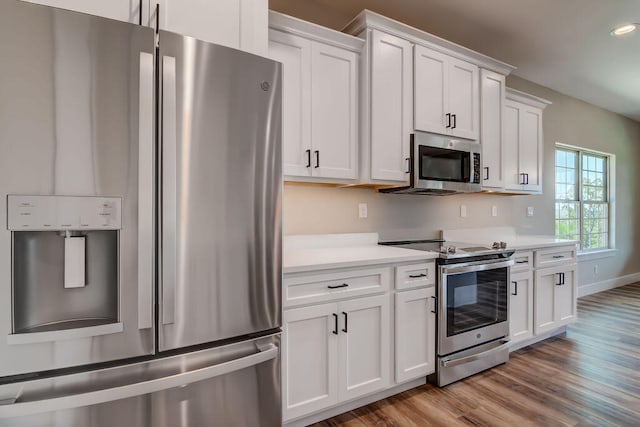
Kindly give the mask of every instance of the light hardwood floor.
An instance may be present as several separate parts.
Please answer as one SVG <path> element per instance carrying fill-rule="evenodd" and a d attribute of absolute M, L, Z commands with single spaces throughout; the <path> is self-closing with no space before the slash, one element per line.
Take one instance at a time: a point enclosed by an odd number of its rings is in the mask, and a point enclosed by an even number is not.
<path fill-rule="evenodd" d="M 578 321 L 569 327 L 567 333 L 513 352 L 508 363 L 444 388 L 425 385 L 319 423 L 316 427 L 339 426 L 457 426 L 462 425 L 485 426 L 640 426 L 640 282 L 578 299 Z"/>

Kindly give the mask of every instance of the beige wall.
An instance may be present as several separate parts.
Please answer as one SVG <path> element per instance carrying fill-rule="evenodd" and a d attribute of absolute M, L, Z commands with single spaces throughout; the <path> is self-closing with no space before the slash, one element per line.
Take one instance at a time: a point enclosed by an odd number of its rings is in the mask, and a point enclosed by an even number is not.
<path fill-rule="evenodd" d="M 516 226 L 522 234 L 553 234 L 554 186 L 554 145 L 556 141 L 611 153 L 617 156 L 616 235 L 616 246 L 619 250 L 615 257 L 580 263 L 580 286 L 633 273 L 640 272 L 640 258 L 633 255 L 640 252 L 640 221 L 636 220 L 640 207 L 640 186 L 636 185 L 640 177 L 640 173 L 635 166 L 640 159 L 640 123 L 628 119 L 586 103 L 516 77 L 509 77 L 508 86 L 548 99 L 553 102 L 544 112 L 544 145 L 545 153 L 543 195 L 533 196 L 507 196 L 480 194 L 439 197 L 380 194 L 370 189 L 337 188 L 302 185 L 285 185 L 284 198 L 284 234 L 310 234 L 378 231 L 383 239 L 436 237 L 440 229 L 508 225 Z M 368 219 L 358 219 L 358 203 L 368 203 Z M 536 212 L 531 219 L 525 215 L 527 206 L 533 206 Z M 460 204 L 467 205 L 467 218 L 460 218 Z M 491 217 L 491 206 L 498 207 L 498 217 Z M 594 264 L 598 264 L 598 274 L 594 274 Z"/>

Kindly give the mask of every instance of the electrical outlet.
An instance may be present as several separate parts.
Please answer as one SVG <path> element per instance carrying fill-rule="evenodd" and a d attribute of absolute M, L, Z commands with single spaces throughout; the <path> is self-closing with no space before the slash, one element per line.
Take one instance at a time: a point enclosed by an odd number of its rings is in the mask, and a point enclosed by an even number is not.
<path fill-rule="evenodd" d="M 527 207 L 527 216 L 529 217 L 533 217 L 534 215 L 534 207 Z"/>
<path fill-rule="evenodd" d="M 467 217 L 467 206 L 465 205 L 460 205 L 460 217 L 464 218 Z"/>
<path fill-rule="evenodd" d="M 491 213 L 493 217 L 497 217 L 498 215 L 498 211 L 497 206 L 492 206 Z"/>
<path fill-rule="evenodd" d="M 594 275 L 597 275 L 598 273 L 598 266 L 596 263 L 593 267 L 593 271 Z"/>
<path fill-rule="evenodd" d="M 365 203 L 359 203 L 358 206 L 359 218 L 364 219 L 366 219 L 368 215 L 368 211 L 367 204 Z"/>

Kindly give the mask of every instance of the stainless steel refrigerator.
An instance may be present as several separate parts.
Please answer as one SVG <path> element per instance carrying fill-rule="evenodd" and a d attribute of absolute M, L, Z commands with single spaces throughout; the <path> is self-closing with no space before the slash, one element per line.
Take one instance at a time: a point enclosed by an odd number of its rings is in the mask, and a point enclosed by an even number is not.
<path fill-rule="evenodd" d="M 281 65 L 268 59 L 172 33 L 15 0 L 0 0 L 0 201 L 0 387 L 0 426 L 94 426 L 269 426 L 281 424 L 280 381 L 281 274 Z"/>

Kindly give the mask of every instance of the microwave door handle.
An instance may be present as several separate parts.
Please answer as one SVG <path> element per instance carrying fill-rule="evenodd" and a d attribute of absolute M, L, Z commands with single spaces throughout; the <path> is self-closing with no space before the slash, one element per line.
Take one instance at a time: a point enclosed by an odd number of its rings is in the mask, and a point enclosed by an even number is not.
<path fill-rule="evenodd" d="M 137 256 L 138 266 L 138 329 L 147 329 L 153 327 L 153 274 L 154 264 L 153 260 L 154 246 L 154 140 L 153 132 L 154 124 L 154 59 L 153 54 L 146 52 L 140 52 L 139 65 L 139 87 L 138 162 L 138 248 Z"/>
<path fill-rule="evenodd" d="M 162 177 L 162 266 L 161 294 L 162 324 L 174 324 L 176 299 L 175 291 L 177 276 L 177 191 L 176 185 L 177 175 L 177 164 L 176 89 L 176 58 L 168 56 L 162 56 Z"/>
<path fill-rule="evenodd" d="M 261 348 L 257 348 L 257 352 L 240 358 L 194 370 L 155 379 L 77 394 L 72 394 L 41 400 L 21 402 L 0 405 L 0 420 L 4 418 L 17 417 L 91 406 L 123 399 L 135 397 L 184 386 L 197 382 L 225 375 L 263 363 L 274 359 L 278 356 L 279 350 L 275 344 L 271 343 Z"/>

